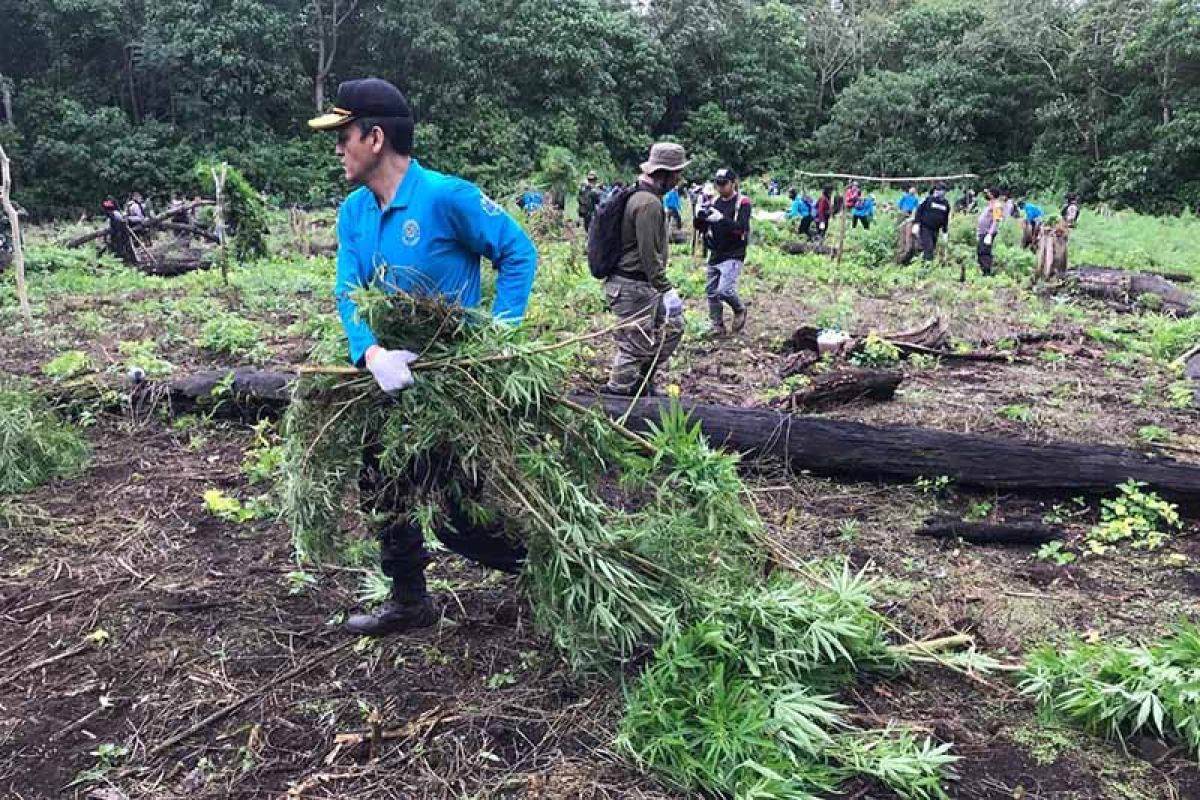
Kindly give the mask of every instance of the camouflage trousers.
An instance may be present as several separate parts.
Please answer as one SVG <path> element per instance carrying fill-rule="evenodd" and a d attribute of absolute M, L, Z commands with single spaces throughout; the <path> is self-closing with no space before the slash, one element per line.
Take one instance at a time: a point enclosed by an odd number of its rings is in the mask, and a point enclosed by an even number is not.
<path fill-rule="evenodd" d="M 653 387 L 655 372 L 665 365 L 678 346 L 683 332 L 683 316 L 667 317 L 660 293 L 648 283 L 613 275 L 605 282 L 605 294 L 609 308 L 624 325 L 613 333 L 617 344 L 607 389 L 628 395 L 637 392 L 644 382 L 647 390 Z"/>

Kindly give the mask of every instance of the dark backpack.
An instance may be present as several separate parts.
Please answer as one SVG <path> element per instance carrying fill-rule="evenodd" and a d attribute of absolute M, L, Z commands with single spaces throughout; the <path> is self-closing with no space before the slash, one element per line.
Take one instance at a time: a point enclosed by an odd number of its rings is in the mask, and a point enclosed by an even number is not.
<path fill-rule="evenodd" d="M 589 268 L 593 276 L 598 279 L 605 279 L 615 272 L 623 251 L 622 231 L 624 214 L 629 199 L 637 192 L 647 190 L 635 184 L 618 190 L 600 203 L 592 219 L 588 232 L 587 253 Z"/>

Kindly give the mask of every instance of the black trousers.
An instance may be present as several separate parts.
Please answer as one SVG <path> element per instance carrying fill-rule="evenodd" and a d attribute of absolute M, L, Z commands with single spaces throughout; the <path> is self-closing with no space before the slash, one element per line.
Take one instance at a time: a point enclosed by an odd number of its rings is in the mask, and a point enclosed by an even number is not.
<path fill-rule="evenodd" d="M 926 261 L 932 261 L 934 257 L 937 243 L 938 231 L 925 226 L 921 226 L 919 233 L 920 246 L 923 252 L 923 259 Z"/>
<path fill-rule="evenodd" d="M 991 243 L 985 244 L 985 236 L 979 235 L 977 239 L 977 260 L 983 275 L 991 275 L 993 266 L 993 247 Z"/>
<path fill-rule="evenodd" d="M 801 218 L 799 226 L 799 235 L 811 237 L 811 229 L 814 221 L 814 217 L 810 215 Z"/>
<path fill-rule="evenodd" d="M 871 217 L 861 216 L 852 216 L 852 228 L 857 228 L 860 223 L 864 229 L 869 229 L 871 221 Z"/>
<path fill-rule="evenodd" d="M 381 571 L 393 580 L 393 596 L 400 600 L 418 598 L 426 593 L 424 571 L 431 558 L 426 548 L 422 528 L 410 517 L 414 506 L 436 489 L 442 489 L 444 518 L 438 520 L 435 530 L 438 539 L 449 549 L 468 559 L 500 571 L 515 573 L 520 571 L 526 556 L 524 545 L 506 536 L 499 521 L 482 524 L 470 517 L 463 505 L 479 496 L 480 487 L 469 481 L 452 456 L 436 451 L 426 453 L 414 461 L 407 474 L 398 479 L 386 477 L 381 473 L 378 449 L 370 447 L 365 450 L 359 480 L 360 497 L 365 511 L 380 521 L 377 535 L 380 545 Z"/>

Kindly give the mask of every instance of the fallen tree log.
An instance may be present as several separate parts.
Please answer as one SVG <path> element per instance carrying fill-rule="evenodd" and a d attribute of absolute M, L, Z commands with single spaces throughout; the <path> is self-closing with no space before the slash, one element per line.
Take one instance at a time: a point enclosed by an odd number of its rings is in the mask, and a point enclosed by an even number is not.
<path fill-rule="evenodd" d="M 1133 478 L 1175 499 L 1200 505 L 1200 466 L 1154 457 L 1123 448 L 1070 442 L 1044 443 L 948 432 L 915 427 L 877 427 L 854 422 L 763 410 L 683 403 L 713 445 L 740 452 L 751 458 L 767 458 L 781 461 L 790 469 L 828 476 L 911 481 L 921 477 L 945 475 L 960 485 L 993 489 L 1061 494 L 1110 492 L 1116 484 Z M 571 398 L 577 402 L 599 406 L 615 418 L 625 417 L 627 427 L 645 431 L 671 401 L 660 398 L 637 399 L 611 397 Z"/>
<path fill-rule="evenodd" d="M 130 224 L 130 229 L 136 231 L 156 227 L 161 223 L 171 220 L 177 216 L 200 206 L 209 204 L 213 201 L 200 200 L 190 202 L 178 207 L 147 218 L 141 223 L 134 225 Z M 107 235 L 109 230 L 106 222 L 105 227 L 73 238 L 64 243 L 64 247 L 73 248 Z"/>
<path fill-rule="evenodd" d="M 195 237 L 200 238 L 215 244 L 219 244 L 220 240 L 216 235 L 205 229 L 197 225 L 173 222 L 163 222 L 158 227 L 178 233 L 184 233 Z"/>
<path fill-rule="evenodd" d="M 971 522 L 945 517 L 935 517 L 926 521 L 925 526 L 915 531 L 915 535 L 941 539 L 959 539 L 974 544 L 1023 545 L 1038 545 L 1063 538 L 1064 534 L 1062 530 L 1037 522 L 986 523 L 982 522 Z"/>
<path fill-rule="evenodd" d="M 783 401 L 782 406 L 791 410 L 817 410 L 861 400 L 887 401 L 893 399 L 897 388 L 903 379 L 901 371 L 852 368 L 840 370 L 814 376 L 811 385 L 794 393 Z"/>
<path fill-rule="evenodd" d="M 1193 506 L 1200 505 L 1200 466 L 1117 447 L 1067 442 L 1043 443 L 942 431 L 908 426 L 884 427 L 811 416 L 795 415 L 764 409 L 682 403 L 712 444 L 755 458 L 778 460 L 792 470 L 838 477 L 911 481 L 921 477 L 945 475 L 960 485 L 992 489 L 1063 494 L 1110 492 L 1116 484 L 1131 479 L 1147 483 L 1152 489 Z M 134 388 L 134 400 L 143 405 L 148 400 L 167 399 L 174 405 L 202 404 L 210 407 L 220 402 L 243 412 L 274 413 L 287 406 L 295 373 L 242 368 L 205 371 L 159 384 L 143 382 Z M 574 404 L 596 407 L 636 431 L 645 431 L 672 402 L 665 398 L 634 399 L 610 396 L 574 395 L 567 399 Z"/>
<path fill-rule="evenodd" d="M 879 337 L 898 347 L 912 346 L 935 350 L 944 347 L 949 341 L 949 331 L 941 317 L 932 317 L 924 323 L 912 329 L 891 333 L 877 333 Z M 803 325 L 798 327 L 784 344 L 781 352 L 785 354 L 806 351 L 819 352 L 817 338 L 821 329 L 810 325 Z M 844 351 L 852 352 L 861 347 L 868 334 L 851 334 L 852 341 Z"/>
<path fill-rule="evenodd" d="M 835 255 L 837 249 L 826 245 L 822 242 L 806 242 L 794 241 L 784 243 L 780 247 L 783 252 L 790 255 L 816 254 L 821 255 Z"/>
<path fill-rule="evenodd" d="M 1179 316 L 1188 316 L 1195 312 L 1195 301 L 1193 295 L 1163 277 L 1154 274 L 1130 272 L 1101 267 L 1081 266 L 1067 273 L 1069 283 L 1075 290 L 1094 297 L 1115 302 L 1129 308 L 1139 305 Z M 1149 303 L 1145 302 L 1147 297 L 1158 298 Z"/>

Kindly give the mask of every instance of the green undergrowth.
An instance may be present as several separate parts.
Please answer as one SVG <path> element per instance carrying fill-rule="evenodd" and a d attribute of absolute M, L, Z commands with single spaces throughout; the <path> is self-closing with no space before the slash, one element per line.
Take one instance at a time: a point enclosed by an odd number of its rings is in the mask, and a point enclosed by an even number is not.
<path fill-rule="evenodd" d="M 366 448 L 376 452 L 381 473 L 400 480 L 427 454 L 436 453 L 444 466 L 435 489 L 408 496 L 413 521 L 427 530 L 446 524 L 446 500 L 461 507 L 474 522 L 504 522 L 506 534 L 523 539 L 530 555 L 520 580 L 538 628 L 579 671 L 614 673 L 654 652 L 630 691 L 628 714 L 618 741 L 630 757 L 675 782 L 706 792 L 734 792 L 741 796 L 799 798 L 832 790 L 850 774 L 870 774 L 908 798 L 945 797 L 941 785 L 953 760 L 944 747 L 899 730 L 859 731 L 845 724 L 836 694 L 863 674 L 899 669 L 906 662 L 885 640 L 886 621 L 872 607 L 869 583 L 843 566 L 806 566 L 804 579 L 767 574 L 763 529 L 737 472 L 737 457 L 709 447 L 695 423 L 673 402 L 642 440 L 634 441 L 600 414 L 558 402 L 576 360 L 573 346 L 558 346 L 439 303 L 366 291 L 359 293 L 360 308 L 385 347 L 405 346 L 422 353 L 414 385 L 394 399 L 381 395 L 368 377 L 306 379 L 284 421 L 284 506 L 300 561 L 330 560 L 340 551 L 338 529 Z"/>
<path fill-rule="evenodd" d="M 1047 644 L 1030 653 L 1021 684 L 1022 691 L 1036 698 L 1044 712 L 1107 738 L 1127 739 L 1141 733 L 1162 737 L 1183 744 L 1194 757 L 1200 757 L 1200 628 L 1193 622 L 1178 623 L 1166 638 L 1147 644 L 1087 643 L 1076 640 L 1065 646 Z"/>
<path fill-rule="evenodd" d="M 0 497 L 27 491 L 55 478 L 75 474 L 86 464 L 90 451 L 85 441 L 73 427 L 62 421 L 43 399 L 27 386 L 17 383 L 0 381 Z"/>

